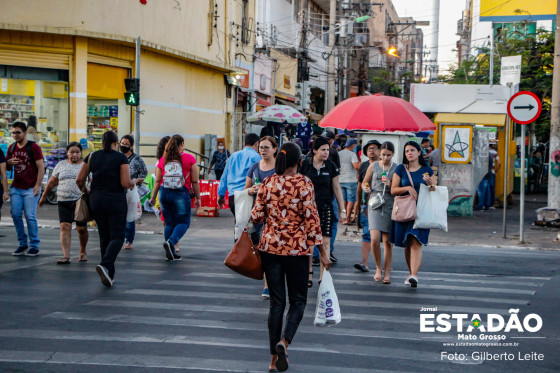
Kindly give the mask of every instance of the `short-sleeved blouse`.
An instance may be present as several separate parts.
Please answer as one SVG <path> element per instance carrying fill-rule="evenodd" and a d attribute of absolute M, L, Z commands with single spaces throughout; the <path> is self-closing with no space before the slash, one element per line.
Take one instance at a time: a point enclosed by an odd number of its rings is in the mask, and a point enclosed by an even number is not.
<path fill-rule="evenodd" d="M 253 209 L 251 218 L 254 223 L 265 223 L 258 246 L 259 250 L 272 254 L 288 256 L 308 256 L 314 246 L 322 243 L 322 235 L 319 219 L 313 197 L 314 189 L 310 179 L 300 174 L 292 176 L 282 176 L 275 174 L 265 179 L 258 192 L 255 205 Z"/>
<path fill-rule="evenodd" d="M 427 166 L 421 166 L 418 170 L 414 171 L 410 171 L 414 184 L 414 188 L 418 194 L 420 189 L 420 184 L 427 184 L 423 179 L 424 174 L 428 174 L 429 176 L 433 176 L 433 171 L 431 167 Z M 401 178 L 400 187 L 404 187 L 413 185 L 410 182 L 409 178 L 404 165 L 402 163 L 396 167 L 395 174 Z"/>
<path fill-rule="evenodd" d="M 185 153 L 181 153 L 181 161 L 183 172 L 184 178 L 185 176 L 185 181 L 184 186 L 190 191 L 192 187 L 191 182 L 191 177 L 190 173 L 192 165 L 196 163 L 196 159 L 192 155 Z M 162 178 L 165 174 L 165 159 L 162 157 L 159 161 L 156 167 L 162 171 Z"/>
<path fill-rule="evenodd" d="M 76 184 L 77 177 L 82 166 L 82 162 L 78 163 L 72 163 L 62 159 L 55 167 L 51 176 L 58 179 L 57 194 L 57 199 L 60 201 L 74 201 L 81 197 L 82 193 Z"/>

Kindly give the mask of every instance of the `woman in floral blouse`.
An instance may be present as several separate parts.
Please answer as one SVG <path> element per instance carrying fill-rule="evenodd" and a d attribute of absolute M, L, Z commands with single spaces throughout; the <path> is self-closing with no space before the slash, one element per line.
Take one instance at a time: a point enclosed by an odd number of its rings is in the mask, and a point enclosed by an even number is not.
<path fill-rule="evenodd" d="M 266 178 L 258 192 L 251 219 L 255 223 L 265 223 L 258 248 L 261 252 L 262 265 L 267 279 L 270 293 L 270 307 L 268 321 L 270 350 L 272 357 L 269 368 L 284 372 L 288 367 L 287 350 L 303 317 L 307 299 L 307 281 L 309 257 L 314 246 L 318 245 L 323 265 L 328 271 L 331 261 L 323 246 L 319 219 L 313 198 L 314 189 L 310 179 L 296 172 L 301 161 L 301 151 L 298 146 L 292 143 L 286 143 L 281 148 L 276 159 L 275 166 L 276 174 Z M 290 306 L 287 315 L 285 328 L 283 331 L 283 316 L 286 303 L 286 282 Z"/>

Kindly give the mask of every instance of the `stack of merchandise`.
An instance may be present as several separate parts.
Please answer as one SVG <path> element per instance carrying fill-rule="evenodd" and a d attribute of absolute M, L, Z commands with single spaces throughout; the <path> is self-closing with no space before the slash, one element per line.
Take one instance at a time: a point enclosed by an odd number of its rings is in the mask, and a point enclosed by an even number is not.
<path fill-rule="evenodd" d="M 66 159 L 66 150 L 64 149 L 51 149 L 48 153 L 45 158 L 46 160 L 46 168 L 52 169 L 62 160 Z"/>

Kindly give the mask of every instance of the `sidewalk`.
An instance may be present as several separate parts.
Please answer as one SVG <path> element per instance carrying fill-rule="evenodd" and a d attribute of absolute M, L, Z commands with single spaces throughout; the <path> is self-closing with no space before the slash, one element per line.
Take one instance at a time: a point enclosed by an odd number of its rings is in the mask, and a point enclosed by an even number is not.
<path fill-rule="evenodd" d="M 507 210 L 507 238 L 503 239 L 503 210 L 475 211 L 473 217 L 448 217 L 448 232 L 433 229 L 430 234 L 430 244 L 434 245 L 459 246 L 470 246 L 494 248 L 525 248 L 545 250 L 560 250 L 560 243 L 554 242 L 560 230 L 556 228 L 539 227 L 534 225 L 536 218 L 535 210 L 546 205 L 546 194 L 540 194 L 526 195 L 525 210 L 525 244 L 519 244 L 519 196 L 515 196 L 514 206 Z M 188 234 L 198 237 L 223 237 L 229 235 L 233 238 L 233 217 L 228 208 L 227 210 L 220 210 L 220 216 L 215 218 L 193 216 Z M 40 227 L 57 229 L 59 226 L 57 206 L 44 205 L 37 212 Z M 163 224 L 152 214 L 144 214 L 140 222 L 136 226 L 137 233 L 163 234 Z M 361 241 L 361 234 L 356 225 L 351 226 L 339 225 L 337 240 L 342 241 Z M 2 209 L 3 216 L 0 226 L 14 226 L 9 213 L 10 203 L 5 203 Z"/>

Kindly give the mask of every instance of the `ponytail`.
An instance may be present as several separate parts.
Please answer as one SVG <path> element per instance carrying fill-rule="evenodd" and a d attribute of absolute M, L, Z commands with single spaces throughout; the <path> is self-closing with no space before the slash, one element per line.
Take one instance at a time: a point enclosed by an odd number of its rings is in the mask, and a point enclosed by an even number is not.
<path fill-rule="evenodd" d="M 102 137 L 102 147 L 104 152 L 109 152 L 113 149 L 111 147 L 113 143 L 118 143 L 119 140 L 117 135 L 114 131 L 110 130 L 104 133 Z"/>
<path fill-rule="evenodd" d="M 184 145 L 184 140 L 182 136 L 175 134 L 170 138 L 165 147 L 165 150 L 163 156 L 164 160 L 164 164 L 166 164 L 173 161 L 177 161 L 181 162 L 181 155 L 179 151 L 179 146 Z"/>
<path fill-rule="evenodd" d="M 275 171 L 277 175 L 283 175 L 287 169 L 296 166 L 301 158 L 301 152 L 300 147 L 293 143 L 286 143 L 282 145 L 276 157 L 275 166 Z"/>

